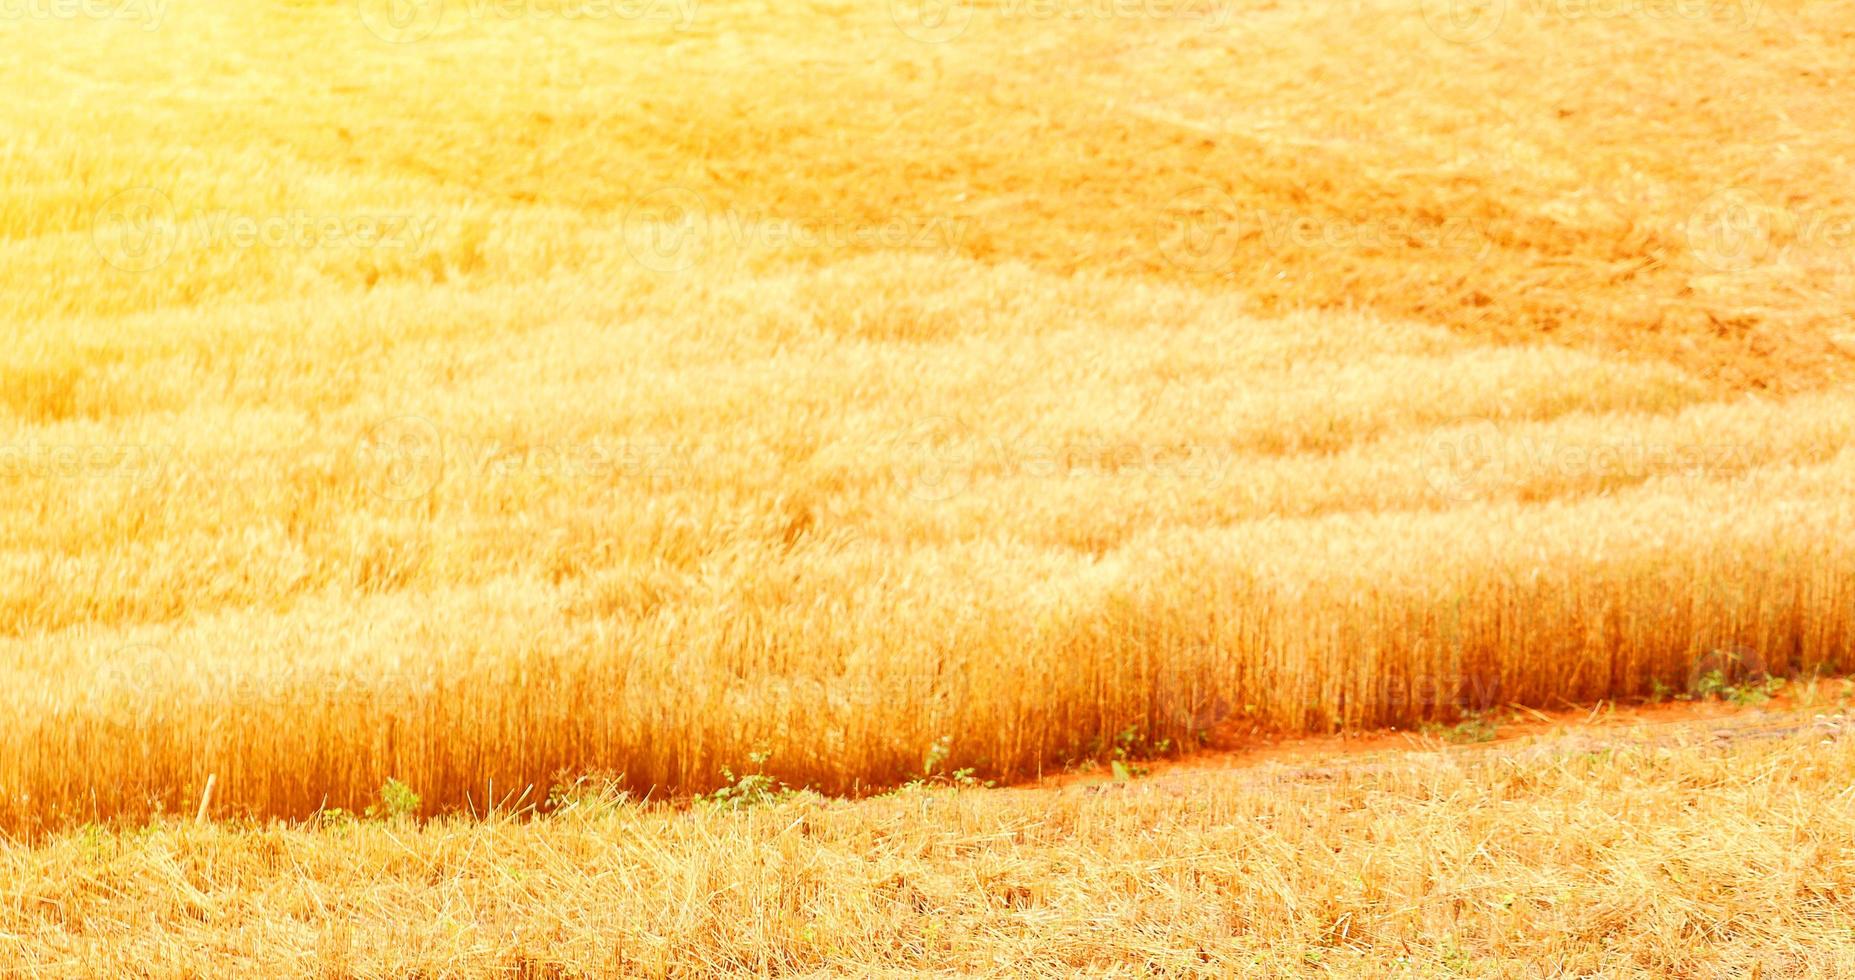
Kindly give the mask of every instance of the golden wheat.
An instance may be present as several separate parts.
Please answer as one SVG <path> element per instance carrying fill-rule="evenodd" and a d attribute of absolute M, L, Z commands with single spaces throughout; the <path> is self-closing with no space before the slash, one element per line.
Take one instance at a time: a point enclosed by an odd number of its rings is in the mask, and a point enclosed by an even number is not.
<path fill-rule="evenodd" d="M 1228 723 L 1298 730 L 1410 723 L 1500 702 L 1547 704 L 1681 687 L 1718 662 L 1777 672 L 1848 669 L 1855 608 L 1851 359 L 1851 132 L 1842 124 L 1855 16 L 1835 4 L 1772 1 L 1753 19 L 1516 3 L 1486 36 L 1452 36 L 1416 3 L 1235 3 L 1192 14 L 1049 17 L 1024 4 L 960 7 L 956 24 L 912 20 L 910 4 L 639 4 L 572 21 L 519 5 L 450 4 L 435 21 L 382 21 L 375 5 L 141 2 L 93 15 L 8 20 L 0 78 L 35 97 L 0 105 L 0 290 L 9 342 L 0 360 L 0 827 L 16 832 L 190 810 L 214 773 L 218 814 L 292 815 L 363 806 L 396 777 L 440 811 L 549 785 L 560 773 L 610 769 L 636 790 L 705 791 L 760 749 L 783 780 L 846 793 L 915 777 L 936 744 L 940 766 L 1011 779 L 1096 753 L 1121 731 L 1184 745 Z"/>

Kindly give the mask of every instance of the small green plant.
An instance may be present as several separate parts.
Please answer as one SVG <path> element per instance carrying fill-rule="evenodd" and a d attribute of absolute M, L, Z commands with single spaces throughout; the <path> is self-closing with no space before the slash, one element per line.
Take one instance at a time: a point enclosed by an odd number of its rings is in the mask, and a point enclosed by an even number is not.
<path fill-rule="evenodd" d="M 1721 697 L 1726 691 L 1730 690 L 1724 671 L 1717 669 L 1706 672 L 1699 677 L 1694 686 L 1694 694 L 1696 698 L 1703 700 L 1711 700 Z"/>
<path fill-rule="evenodd" d="M 1497 719 L 1487 714 L 1475 712 L 1455 724 L 1426 723 L 1419 728 L 1422 733 L 1455 744 L 1473 744 L 1489 742 L 1497 738 L 1499 726 Z"/>
<path fill-rule="evenodd" d="M 698 804 L 736 808 L 766 805 L 776 803 L 795 795 L 796 791 L 763 771 L 771 755 L 764 748 L 750 753 L 748 759 L 754 770 L 737 776 L 730 767 L 723 766 L 721 771 L 726 783 L 709 794 L 696 796 L 695 800 Z"/>
<path fill-rule="evenodd" d="M 1138 725 L 1131 725 L 1107 739 L 1098 734 L 1077 749 L 1063 753 L 1059 758 L 1065 773 L 1098 771 L 1105 762 L 1120 780 L 1145 776 L 1150 770 L 1139 763 L 1172 754 L 1176 746 L 1170 738 L 1152 739 Z"/>
<path fill-rule="evenodd" d="M 1784 680 L 1770 676 L 1765 669 L 1763 659 L 1757 652 L 1736 648 L 1716 648 L 1705 653 L 1696 663 L 1689 689 L 1693 700 L 1723 700 L 1742 706 L 1763 703 L 1779 692 L 1784 685 Z"/>
<path fill-rule="evenodd" d="M 951 784 L 964 787 L 971 787 L 982 786 L 991 787 L 996 785 L 995 781 L 978 779 L 975 774 L 976 770 L 972 767 L 965 767 L 953 771 L 947 778 Z"/>
<path fill-rule="evenodd" d="M 1728 696 L 1733 703 L 1742 706 L 1760 704 L 1770 700 L 1782 691 L 1786 684 L 1786 679 L 1779 677 L 1767 677 L 1762 682 L 1737 685 L 1730 689 Z"/>
<path fill-rule="evenodd" d="M 404 819 L 416 815 L 422 804 L 422 798 L 405 783 L 395 778 L 389 778 L 381 789 L 381 801 L 377 804 L 368 805 L 366 816 L 371 820 L 394 819 Z"/>
<path fill-rule="evenodd" d="M 1724 670 L 1714 669 L 1702 674 L 1693 686 L 1696 700 L 1723 700 L 1742 707 L 1765 703 L 1781 691 L 1785 685 L 1785 679 L 1778 677 L 1766 677 L 1761 680 L 1731 681 Z"/>
<path fill-rule="evenodd" d="M 904 784 L 900 790 L 917 790 L 933 785 L 948 785 L 966 788 L 996 786 L 996 781 L 978 779 L 976 767 L 964 767 L 950 771 L 945 770 L 945 764 L 952 754 L 952 738 L 947 734 L 936 739 L 925 753 L 922 774 Z"/>
<path fill-rule="evenodd" d="M 1114 736 L 1110 760 L 1110 767 L 1117 781 L 1127 781 L 1147 775 L 1151 769 L 1138 763 L 1168 754 L 1172 748 L 1171 739 L 1150 740 L 1147 735 L 1135 726 L 1130 726 Z"/>
<path fill-rule="evenodd" d="M 923 771 L 923 777 L 931 779 L 951 755 L 951 736 L 942 735 L 931 744 L 924 758 Z"/>
<path fill-rule="evenodd" d="M 114 852 L 117 841 L 116 836 L 108 832 L 106 828 L 93 822 L 84 824 L 79 835 L 82 848 L 87 857 L 93 860 L 100 860 Z"/>

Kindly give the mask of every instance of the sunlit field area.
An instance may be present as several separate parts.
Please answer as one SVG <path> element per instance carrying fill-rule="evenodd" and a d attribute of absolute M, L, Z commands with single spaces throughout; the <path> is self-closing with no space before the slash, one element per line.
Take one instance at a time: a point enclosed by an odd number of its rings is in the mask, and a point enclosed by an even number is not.
<path fill-rule="evenodd" d="M 620 791 L 673 804 L 755 776 L 840 797 L 909 783 L 1022 782 L 1094 764 L 1181 755 L 1229 737 L 1454 724 L 1487 710 L 1675 697 L 1855 669 L 1855 7 L 1826 0 L 1589 4 L 1531 0 L 1148 0 L 1144 2 L 612 0 L 20 0 L 0 13 L 0 408 L 0 832 L 30 844 L 0 856 L 0 881 L 66 876 L 0 904 L 0 957 L 51 904 L 79 934 L 156 888 L 209 925 L 229 907 L 186 877 L 202 862 L 310 862 L 332 875 L 244 914 L 304 915 L 369 853 L 391 854 L 386 890 L 455 859 L 547 877 L 606 832 L 676 873 L 630 869 L 582 895 L 588 903 L 695 894 L 708 862 L 769 855 L 739 905 L 780 875 L 846 863 L 925 803 L 842 803 L 807 838 L 731 810 L 712 825 L 608 805 Z M 1850 934 L 1813 917 L 1855 893 L 1847 854 L 1790 851 L 1845 824 L 1848 748 L 1806 741 L 1723 755 L 1688 747 L 1639 774 L 1613 759 L 1404 779 L 1359 798 L 1376 817 L 1329 816 L 1269 841 L 1334 854 L 1334 866 L 1197 865 L 1196 849 L 1243 845 L 1297 796 L 1039 798 L 1050 790 L 951 793 L 909 866 L 975 853 L 1025 925 L 1048 896 L 1010 883 L 1046 862 L 1099 868 L 1064 885 L 1137 919 L 1234 887 L 1293 944 L 1419 943 L 1422 962 L 1521 954 L 1520 908 L 1583 936 L 1578 970 L 1694 968 L 1683 916 L 1721 897 L 1658 865 L 1570 881 L 1566 853 L 1513 857 L 1538 875 L 1497 894 L 1457 879 L 1459 931 L 1404 892 L 1475 831 L 1436 824 L 1436 813 L 1514 816 L 1542 835 L 1645 792 L 1672 814 L 1655 848 L 1702 839 L 1796 873 L 1768 897 L 1795 943 L 1840 941 L 1845 970 Z M 978 968 L 946 951 L 988 945 L 1003 967 L 1033 954 L 959 874 L 900 868 L 880 922 L 656 905 L 575 969 Z M 1099 923 L 1050 919 L 1076 967 L 1269 968 L 1262 948 L 1095 941 Z M 516 962 L 431 927 L 398 962 L 361 955 L 363 973 Z M 1160 894 L 1116 891 L 1130 860 L 1103 828 L 1176 830 L 1141 855 L 1182 875 Z M 532 826 L 506 814 L 560 800 L 592 772 L 607 795 L 596 819 Z M 443 821 L 332 836 L 327 817 L 374 806 Z M 1736 809 L 1706 824 L 1676 798 L 1692 786 L 1724 786 Z M 947 933 L 925 934 L 936 887 L 973 906 Z M 333 957 L 262 929 L 217 942 Z M 1327 850 L 1327 837 L 1382 833 L 1387 853 Z M 109 894 L 72 894 L 93 858 L 108 864 Z M 1615 920 L 1569 922 L 1581 887 Z M 123 948 L 70 962 L 112 973 Z M 1671 890 L 1625 900 L 1629 875 Z M 1748 896 L 1779 880 L 1710 880 Z"/>
<path fill-rule="evenodd" d="M 1412 723 L 1502 702 L 1543 705 L 1685 687 L 1712 657 L 1784 674 L 1844 668 L 1855 618 L 1851 361 L 1855 201 L 1847 97 L 1855 16 L 1833 3 L 1582 17 L 1550 5 L 1498 5 L 1479 21 L 1392 2 L 1050 10 L 862 4 L 649 6 L 572 19 L 521 6 L 149 2 L 100 16 L 13 18 L 0 64 L 9 85 L 0 226 L 8 342 L 1 356 L 0 825 L 16 830 L 190 808 L 211 774 L 223 812 L 296 817 L 363 802 L 396 777 L 443 809 L 599 769 L 661 794 L 708 790 L 757 752 L 787 782 L 842 793 L 906 780 L 938 744 L 946 767 L 1009 780 L 1099 753 L 1121 732 L 1186 747 L 1222 723 L 1299 730 Z"/>

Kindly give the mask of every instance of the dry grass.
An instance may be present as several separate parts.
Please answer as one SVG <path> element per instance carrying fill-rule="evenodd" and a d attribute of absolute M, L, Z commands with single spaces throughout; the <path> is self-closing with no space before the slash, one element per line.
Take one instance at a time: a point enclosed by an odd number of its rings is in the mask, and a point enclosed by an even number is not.
<path fill-rule="evenodd" d="M 70 833 L 33 850 L 0 846 L 0 972 L 22 976 L 581 976 L 842 975 L 1373 976 L 1840 977 L 1855 971 L 1854 746 L 1842 720 L 1821 718 L 1780 740 L 1711 737 L 1706 728 L 1554 737 L 1517 750 L 1424 752 L 1369 765 L 1172 773 L 1149 780 L 1042 790 L 915 789 L 856 803 L 797 796 L 756 806 L 681 811 L 590 793 L 544 817 L 342 822 L 320 828 L 200 826 L 170 820 L 135 834 Z"/>
<path fill-rule="evenodd" d="M 16 832 L 189 809 L 216 772 L 220 814 L 304 816 L 324 805 L 358 809 L 389 776 L 407 780 L 435 811 L 589 768 L 622 772 L 633 789 L 705 790 L 763 746 L 781 778 L 838 793 L 906 780 L 944 738 L 946 766 L 1014 779 L 1093 753 L 1122 730 L 1185 745 L 1223 722 L 1303 731 L 1419 721 L 1498 701 L 1546 704 L 1684 686 L 1715 650 L 1741 650 L 1775 672 L 1847 669 L 1855 609 L 1849 233 L 1848 7 L 1772 0 L 1758 18 L 1575 15 L 1521 4 L 1483 41 L 1450 43 L 1409 3 L 1230 4 L 1221 27 L 1163 15 L 1055 18 L 989 6 L 942 44 L 911 39 L 882 4 L 705 4 L 695 19 L 502 17 L 457 4 L 417 42 L 383 44 L 348 4 L 175 1 L 154 31 L 116 18 L 6 22 L 0 79 L 41 97 L 0 106 L 0 302 L 8 312 L 0 393 L 0 826 Z"/>

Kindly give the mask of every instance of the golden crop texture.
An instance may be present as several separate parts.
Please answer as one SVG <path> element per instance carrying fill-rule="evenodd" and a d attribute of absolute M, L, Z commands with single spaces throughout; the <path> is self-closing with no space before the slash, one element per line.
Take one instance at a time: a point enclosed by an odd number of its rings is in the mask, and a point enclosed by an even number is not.
<path fill-rule="evenodd" d="M 395 777 L 444 810 L 599 769 L 661 794 L 707 790 L 760 749 L 786 782 L 846 793 L 911 779 L 938 743 L 946 766 L 1015 779 L 1088 755 L 1127 729 L 1185 746 L 1223 724 L 1297 731 L 1414 723 L 1496 703 L 1548 705 L 1682 687 L 1722 656 L 1776 673 L 1847 669 L 1855 630 L 1854 133 L 1855 13 L 1841 3 L 1598 6 L 1496 2 L 1483 19 L 1442 18 L 1417 0 L 1090 6 L 1069 17 L 1032 3 L 951 4 L 951 21 L 898 2 L 616 2 L 580 18 L 538 4 L 126 0 L 80 7 L 23 3 L 1 22 L 0 132 L 0 827 L 14 832 L 190 809 L 213 773 L 224 813 L 301 817 L 328 806 L 358 809 Z"/>

